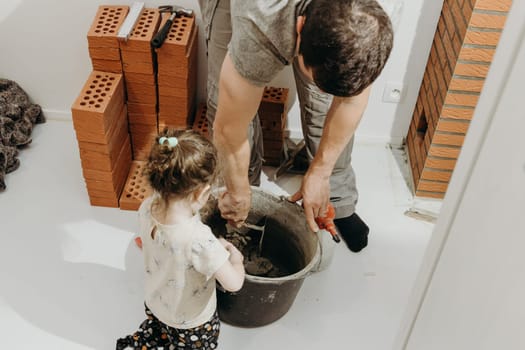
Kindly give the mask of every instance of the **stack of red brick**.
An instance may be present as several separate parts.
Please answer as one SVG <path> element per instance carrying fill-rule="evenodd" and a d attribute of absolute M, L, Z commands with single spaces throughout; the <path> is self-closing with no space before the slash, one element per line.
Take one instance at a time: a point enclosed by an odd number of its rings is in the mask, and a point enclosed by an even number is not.
<path fill-rule="evenodd" d="M 121 74 L 107 72 L 93 71 L 84 86 L 72 107 L 72 117 L 79 147 L 83 174 L 91 204 L 97 206 L 118 207 L 122 189 L 127 177 L 132 159 L 130 141 L 128 132 L 123 78 Z"/>
<path fill-rule="evenodd" d="M 286 106 L 288 95 L 288 89 L 284 88 L 266 87 L 264 92 L 258 112 L 261 123 L 263 138 L 265 165 L 274 166 L 280 165 L 281 157 L 283 150 L 284 136 L 284 132 L 286 125 Z"/>
<path fill-rule="evenodd" d="M 208 138 L 209 138 L 209 127 L 206 115 L 207 113 L 207 107 L 206 103 L 201 103 L 198 107 L 193 124 L 192 128 L 193 130 L 198 132 L 202 135 Z"/>
<path fill-rule="evenodd" d="M 124 21 L 129 11 L 129 6 L 100 6 L 89 30 L 87 37 L 89 54 L 91 59 L 93 70 L 117 73 L 122 73 L 122 66 L 120 56 L 119 44 L 117 40 L 117 34 L 120 27 Z"/>
<path fill-rule="evenodd" d="M 127 95 L 129 126 L 133 151 L 134 160 L 142 160 L 146 159 L 152 141 L 158 132 L 157 125 L 157 106 L 156 67 L 154 55 L 150 42 L 158 30 L 160 22 L 160 12 L 156 9 L 143 9 L 143 10 L 127 41 L 121 41 L 120 45 Z"/>
<path fill-rule="evenodd" d="M 152 192 L 147 180 L 143 173 L 144 168 L 146 161 L 138 161 L 136 160 L 132 162 L 120 199 L 119 204 L 121 210 L 137 210 L 144 199 L 149 196 Z"/>
<path fill-rule="evenodd" d="M 274 166 L 280 166 L 285 134 L 284 133 L 286 126 L 286 108 L 288 93 L 288 89 L 284 88 L 266 87 L 258 111 L 262 129 L 265 165 Z M 193 130 L 197 131 L 207 137 L 209 136 L 209 126 L 206 116 L 207 108 L 205 103 L 201 103 L 198 107 L 193 125 Z"/>
<path fill-rule="evenodd" d="M 92 205 L 119 207 L 123 209 L 136 209 L 150 190 L 142 177 L 142 169 L 152 141 L 158 132 L 160 122 L 162 126 L 185 128 L 190 126 L 194 110 L 197 70 L 197 26 L 193 17 L 180 17 L 175 20 L 162 47 L 156 53 L 151 47 L 150 42 L 160 27 L 169 18 L 169 13 L 162 17 L 158 9 L 143 9 L 127 41 L 117 41 L 117 34 L 129 11 L 129 6 L 114 6 L 100 5 L 87 35 L 90 56 L 94 70 L 71 109 L 80 150 L 81 161 L 90 199 Z"/>
<path fill-rule="evenodd" d="M 176 17 L 162 46 L 156 50 L 158 63 L 158 87 L 159 105 L 158 122 L 160 131 L 166 126 L 184 129 L 192 126 L 194 110 L 197 72 L 197 54 L 198 44 L 197 35 L 198 31 L 194 17 Z M 170 18 L 167 12 L 163 17 L 160 28 Z"/>
<path fill-rule="evenodd" d="M 163 45 L 158 49 L 152 50 L 150 43 L 152 39 L 168 18 L 170 14 L 162 14 L 156 9 L 143 9 L 127 41 L 117 41 L 117 34 L 129 11 L 129 6 L 111 6 L 101 5 L 98 10 L 88 34 L 89 53 L 94 69 L 72 107 L 73 120 L 79 146 L 82 167 L 91 205 L 118 207 L 122 209 L 136 210 L 142 201 L 151 191 L 142 173 L 152 140 L 159 130 L 167 127 L 184 129 L 191 128 L 208 137 L 208 127 L 205 104 L 200 105 L 193 124 L 197 74 L 198 29 L 194 17 L 176 17 Z M 288 90 L 268 87 L 265 91 L 259 110 L 263 129 L 266 165 L 279 165 L 283 142 L 283 133 L 286 122 L 285 108 Z"/>

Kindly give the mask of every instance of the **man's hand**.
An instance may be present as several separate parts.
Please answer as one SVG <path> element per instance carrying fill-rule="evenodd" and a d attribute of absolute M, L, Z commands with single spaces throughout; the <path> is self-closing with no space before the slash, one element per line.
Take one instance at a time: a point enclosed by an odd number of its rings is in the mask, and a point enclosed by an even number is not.
<path fill-rule="evenodd" d="M 228 220 L 229 224 L 237 228 L 241 227 L 248 215 L 251 205 L 251 192 L 249 189 L 248 191 L 233 195 L 233 194 L 227 191 L 223 193 L 219 196 L 219 201 L 218 205 L 221 215 L 224 219 Z"/>
<path fill-rule="evenodd" d="M 261 99 L 264 87 L 254 86 L 237 72 L 229 55 L 226 55 L 221 71 L 219 87 L 219 100 L 213 128 L 214 144 L 216 145 L 226 192 L 219 196 L 219 208 L 222 217 L 228 220 L 233 226 L 238 227 L 242 224 L 248 215 L 251 203 L 251 192 L 248 175 L 250 156 L 250 147 L 248 137 L 249 124 L 255 115 Z"/>
<path fill-rule="evenodd" d="M 320 142 L 319 147 L 304 177 L 300 190 L 289 199 L 294 202 L 302 198 L 307 222 L 312 231 L 317 232 L 319 228 L 315 221 L 315 217 L 325 217 L 330 196 L 330 187 L 329 178 L 341 153 L 352 137 L 362 116 L 367 103 L 371 87 L 368 87 L 359 95 L 347 98 L 339 97 L 334 97 L 326 118 Z"/>
<path fill-rule="evenodd" d="M 302 182 L 301 187 L 289 200 L 295 202 L 302 199 L 302 205 L 304 209 L 307 223 L 311 230 L 315 232 L 319 230 L 318 226 L 315 221 L 315 217 L 322 217 L 326 214 L 330 193 L 329 174 L 319 172 L 312 168 L 310 168 L 305 175 Z"/>

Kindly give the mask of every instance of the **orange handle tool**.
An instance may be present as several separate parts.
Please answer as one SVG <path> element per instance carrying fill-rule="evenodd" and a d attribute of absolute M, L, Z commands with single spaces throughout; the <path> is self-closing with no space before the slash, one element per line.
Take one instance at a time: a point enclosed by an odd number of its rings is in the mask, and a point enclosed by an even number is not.
<path fill-rule="evenodd" d="M 334 241 L 338 243 L 341 241 L 341 240 L 336 227 L 333 220 L 334 220 L 335 216 L 335 210 L 331 203 L 329 203 L 327 207 L 327 211 L 326 216 L 322 217 L 319 217 L 315 218 L 315 220 L 319 228 L 327 231 L 331 234 Z"/>

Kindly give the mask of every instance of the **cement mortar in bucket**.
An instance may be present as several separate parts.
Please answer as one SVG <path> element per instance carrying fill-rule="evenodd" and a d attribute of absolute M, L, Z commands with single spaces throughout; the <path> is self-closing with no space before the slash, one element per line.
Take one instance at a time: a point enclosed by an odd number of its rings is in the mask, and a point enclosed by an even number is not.
<path fill-rule="evenodd" d="M 219 285 L 217 291 L 219 316 L 222 321 L 234 326 L 245 327 L 257 327 L 266 325 L 277 320 L 286 314 L 292 305 L 298 292 L 307 276 L 312 273 L 326 268 L 331 261 L 334 246 L 330 240 L 318 239 L 317 235 L 309 229 L 306 223 L 303 210 L 298 204 L 288 202 L 285 198 L 275 196 L 258 188 L 252 187 L 252 207 L 246 222 L 254 224 L 266 223 L 261 249 L 260 256 L 272 262 L 272 269 L 261 275 L 253 275 L 247 272 L 243 287 L 240 291 L 233 293 L 222 290 Z M 221 218 L 215 202 L 203 216 L 203 221 L 211 227 L 215 235 L 222 237 L 228 237 L 228 231 L 225 220 Z M 261 232 L 251 231 L 245 234 L 258 245 L 257 241 Z M 326 245 L 322 247 L 320 241 L 324 241 Z M 324 256 L 322 260 L 321 255 L 324 249 Z M 250 257 L 245 256 L 245 263 Z"/>

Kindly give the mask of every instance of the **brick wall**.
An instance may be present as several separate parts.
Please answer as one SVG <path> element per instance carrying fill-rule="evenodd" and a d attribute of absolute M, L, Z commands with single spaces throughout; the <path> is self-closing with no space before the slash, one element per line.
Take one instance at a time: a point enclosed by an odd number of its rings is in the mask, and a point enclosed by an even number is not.
<path fill-rule="evenodd" d="M 445 0 L 434 38 L 419 94 L 406 140 L 416 196 L 442 198 L 446 192 L 451 175 L 453 171 L 471 120 L 511 4 L 512 0 Z"/>

